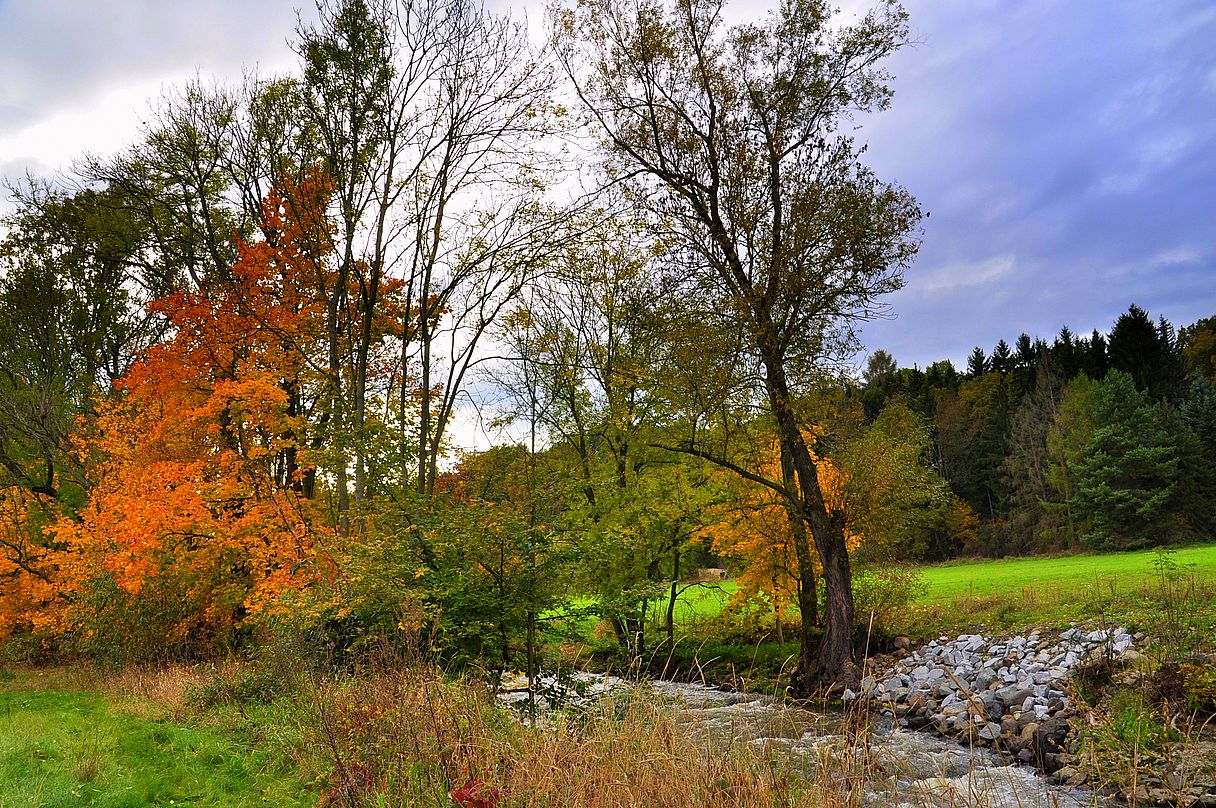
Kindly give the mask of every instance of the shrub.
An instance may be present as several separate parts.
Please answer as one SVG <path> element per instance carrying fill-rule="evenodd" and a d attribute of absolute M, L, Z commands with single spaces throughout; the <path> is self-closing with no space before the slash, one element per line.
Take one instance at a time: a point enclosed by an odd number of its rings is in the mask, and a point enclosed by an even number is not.
<path fill-rule="evenodd" d="M 1187 706 L 1192 710 L 1203 716 L 1216 715 L 1216 668 L 1210 660 L 1197 660 L 1180 665 L 1180 669 Z"/>
<path fill-rule="evenodd" d="M 853 578 L 853 591 L 856 621 L 860 627 L 869 631 L 872 614 L 874 626 L 884 630 L 890 629 L 905 617 L 910 605 L 923 589 L 923 577 L 916 568 L 899 566 L 874 566 L 855 570 Z"/>

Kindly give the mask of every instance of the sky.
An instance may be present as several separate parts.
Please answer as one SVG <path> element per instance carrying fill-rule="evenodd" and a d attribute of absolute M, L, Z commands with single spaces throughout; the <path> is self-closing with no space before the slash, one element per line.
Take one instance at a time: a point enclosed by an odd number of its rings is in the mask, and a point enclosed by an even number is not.
<path fill-rule="evenodd" d="M 1049 339 L 1066 324 L 1075 332 L 1107 329 L 1132 302 L 1180 326 L 1216 313 L 1216 0 L 907 0 L 913 42 L 889 60 L 896 95 L 889 111 L 857 120 L 856 138 L 870 145 L 864 160 L 883 178 L 906 186 L 927 212 L 920 254 L 906 274 L 906 288 L 888 298 L 893 315 L 862 330 L 867 350 L 886 348 L 903 367 L 949 358 L 960 365 L 975 344 L 989 349 L 1002 337 L 1011 343 L 1022 331 Z M 300 0 L 0 0 L 0 174 L 7 180 L 65 170 L 82 153 L 107 155 L 135 140 L 157 96 L 195 76 L 235 83 L 244 71 L 283 72 L 294 63 L 289 44 Z M 758 16 L 769 6 L 755 0 L 736 0 L 729 9 L 735 20 Z M 542 17 L 540 0 L 523 9 L 536 27 Z M 865 3 L 846 0 L 845 17 Z M 493 0 L 494 9 L 513 8 L 507 0 Z"/>

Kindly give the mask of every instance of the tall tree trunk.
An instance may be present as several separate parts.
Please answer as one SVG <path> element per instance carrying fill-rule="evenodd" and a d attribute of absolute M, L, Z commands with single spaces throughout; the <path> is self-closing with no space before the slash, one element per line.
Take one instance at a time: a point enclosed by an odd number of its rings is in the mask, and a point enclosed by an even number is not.
<path fill-rule="evenodd" d="M 798 505 L 811 532 L 824 569 L 825 593 L 823 636 L 816 653 L 806 645 L 809 638 L 804 627 L 799 663 L 791 675 L 791 685 L 797 695 L 808 695 L 817 682 L 833 686 L 855 685 L 858 675 L 853 659 L 852 635 L 853 609 L 850 568 L 842 521 L 829 514 L 819 484 L 816 466 L 800 429 L 793 409 L 783 365 L 779 353 L 762 344 L 762 353 L 771 408 L 776 421 L 783 455 L 788 454 L 798 481 Z M 801 589 L 809 589 L 814 579 L 800 581 Z"/>
<path fill-rule="evenodd" d="M 667 661 L 664 666 L 664 673 L 667 667 L 674 653 L 674 614 L 676 601 L 679 593 L 678 586 L 679 582 L 681 554 L 678 534 L 672 547 L 672 578 L 668 603 L 666 612 L 665 627 L 667 638 L 668 650 Z"/>
<path fill-rule="evenodd" d="M 805 520 L 799 509 L 791 503 L 785 502 L 786 512 L 794 544 L 799 573 L 798 602 L 802 625 L 801 640 L 803 648 L 812 648 L 814 641 L 812 628 L 818 626 L 819 622 L 816 573 L 814 568 L 815 562 Z M 781 452 L 781 462 L 784 486 L 790 490 L 796 490 L 797 482 L 792 457 L 783 444 Z"/>

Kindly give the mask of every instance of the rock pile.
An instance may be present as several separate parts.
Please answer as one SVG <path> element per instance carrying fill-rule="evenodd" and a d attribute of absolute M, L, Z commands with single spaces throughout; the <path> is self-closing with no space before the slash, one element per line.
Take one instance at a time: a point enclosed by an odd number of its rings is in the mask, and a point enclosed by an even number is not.
<path fill-rule="evenodd" d="M 1125 628 L 1090 630 L 1073 627 L 1057 635 L 1039 632 L 996 640 L 979 634 L 964 635 L 952 640 L 944 637 L 908 654 L 878 676 L 866 676 L 858 693 L 846 690 L 845 699 L 865 698 L 877 704 L 902 726 L 918 729 L 927 728 L 972 744 L 994 746 L 1024 762 L 1033 763 L 1049 773 L 1067 768 L 1065 737 L 1072 706 L 1066 681 L 1081 664 L 1103 657 L 1116 658 L 1131 653 L 1136 639 Z"/>

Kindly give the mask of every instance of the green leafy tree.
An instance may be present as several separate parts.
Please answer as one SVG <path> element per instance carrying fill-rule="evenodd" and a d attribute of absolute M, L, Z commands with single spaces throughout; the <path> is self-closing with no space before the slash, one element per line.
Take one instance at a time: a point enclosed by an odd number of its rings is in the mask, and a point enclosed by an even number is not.
<path fill-rule="evenodd" d="M 646 626 L 664 596 L 680 579 L 682 560 L 696 525 L 704 483 L 691 481 L 688 470 L 651 446 L 661 433 L 661 423 L 671 410 L 661 378 L 666 357 L 665 334 L 671 327 L 654 266 L 654 247 L 635 221 L 610 215 L 552 258 L 549 271 L 530 285 L 525 303 L 503 322 L 502 335 L 516 360 L 499 383 L 517 403 L 512 416 L 518 423 L 533 418 L 553 444 L 551 459 L 566 469 L 569 499 L 563 525 L 581 560 L 573 569 L 586 594 L 595 596 L 601 615 L 612 624 L 621 651 L 637 657 L 647 648 Z"/>
<path fill-rule="evenodd" d="M 49 498 L 79 501 L 84 479 L 71 442 L 78 417 L 90 415 L 96 402 L 164 328 L 161 318 L 144 310 L 152 295 L 165 291 L 156 274 L 137 269 L 144 240 L 140 227 L 109 190 L 85 190 L 72 194 L 27 187 L 18 194 L 18 208 L 6 223 L 10 229 L 0 246 L 0 341 L 5 347 L 0 359 L 0 461 L 8 482 Z"/>
<path fill-rule="evenodd" d="M 555 14 L 558 56 L 601 135 L 610 170 L 648 187 L 647 200 L 687 258 L 682 264 L 680 296 L 719 321 L 722 329 L 743 336 L 760 384 L 754 388 L 775 426 L 794 481 L 766 479 L 761 482 L 786 497 L 807 522 L 825 570 L 824 636 L 816 649 L 806 640 L 793 680 L 796 692 L 808 692 L 812 680 L 853 680 L 851 579 L 843 522 L 829 514 L 795 403 L 799 388 L 847 331 L 847 323 L 872 315 L 881 295 L 901 286 L 901 272 L 916 251 L 920 211 L 905 190 L 881 181 L 858 161 L 859 148 L 840 126 L 854 111 L 882 109 L 891 95 L 880 62 L 906 41 L 906 15 L 897 5 L 886 5 L 849 26 L 833 26 L 826 3 L 815 0 L 787 0 L 761 23 L 726 28 L 720 0 L 694 0 L 673 5 L 597 0 Z M 745 467 L 688 441 L 671 448 L 705 457 L 743 473 Z M 708 351 L 727 342 L 719 339 L 701 347 Z"/>
<path fill-rule="evenodd" d="M 945 480 L 930 466 L 932 442 L 926 421 L 897 397 L 887 404 L 875 420 L 833 455 L 832 460 L 843 474 L 842 496 L 852 529 L 865 537 L 858 554 L 866 561 L 920 559 L 930 553 L 934 530 L 942 524 L 952 500 Z"/>
<path fill-rule="evenodd" d="M 1063 517 L 1068 547 L 1080 546 L 1082 535 L 1088 532 L 1090 523 L 1085 513 L 1077 513 L 1073 504 L 1078 490 L 1077 469 L 1085 458 L 1085 451 L 1096 429 L 1093 400 L 1095 385 L 1086 375 L 1078 375 L 1066 385 L 1047 434 L 1048 469 L 1046 473 L 1048 482 L 1055 494 L 1051 500 L 1045 499 L 1041 503 L 1046 510 Z"/>
<path fill-rule="evenodd" d="M 1083 449 L 1081 459 L 1074 468 L 1076 486 L 1071 505 L 1079 517 L 1088 521 L 1090 527 L 1081 537 L 1087 545 L 1098 550 L 1128 550 L 1163 544 L 1178 536 L 1177 501 L 1180 467 L 1178 447 L 1163 422 L 1160 412 L 1137 387 L 1129 374 L 1114 369 L 1101 381 L 1094 384 L 1092 401 L 1094 429 Z"/>

